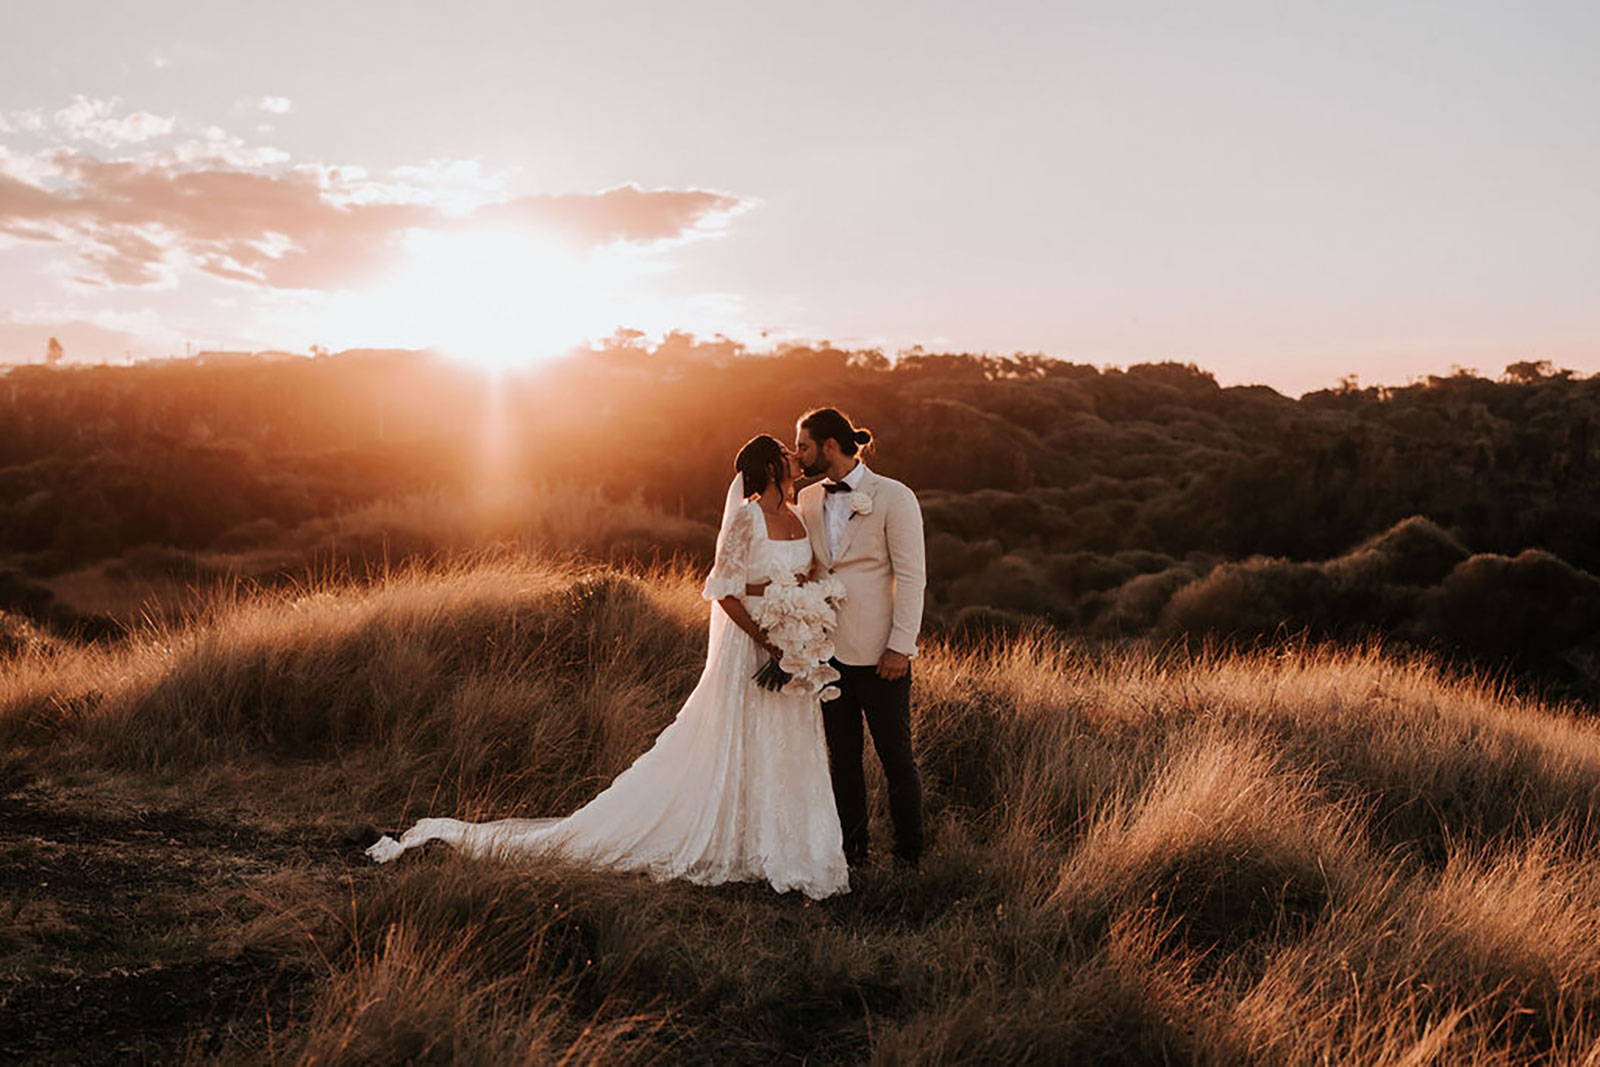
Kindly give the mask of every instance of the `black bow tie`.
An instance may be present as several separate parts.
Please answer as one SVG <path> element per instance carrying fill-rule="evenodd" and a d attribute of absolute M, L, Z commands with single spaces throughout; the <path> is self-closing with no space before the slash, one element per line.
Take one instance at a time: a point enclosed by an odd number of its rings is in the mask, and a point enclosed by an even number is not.
<path fill-rule="evenodd" d="M 850 491 L 851 487 L 847 484 L 843 482 L 824 482 L 824 488 L 828 494 Z"/>

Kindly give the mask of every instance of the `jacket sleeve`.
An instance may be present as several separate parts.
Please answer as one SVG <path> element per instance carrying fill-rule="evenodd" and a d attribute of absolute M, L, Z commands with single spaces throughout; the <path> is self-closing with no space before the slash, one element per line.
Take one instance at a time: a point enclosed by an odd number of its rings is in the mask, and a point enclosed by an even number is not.
<path fill-rule="evenodd" d="M 888 649 L 915 657 L 923 613 L 926 577 L 924 530 L 920 506 L 912 490 L 902 485 L 894 495 L 893 501 L 885 516 L 885 534 L 894 582 L 893 611 Z"/>
<path fill-rule="evenodd" d="M 742 596 L 749 581 L 749 568 L 754 536 L 754 508 L 742 504 L 733 513 L 726 528 L 719 534 L 713 566 L 705 581 L 702 594 L 705 600 L 714 601 L 729 596 Z"/>

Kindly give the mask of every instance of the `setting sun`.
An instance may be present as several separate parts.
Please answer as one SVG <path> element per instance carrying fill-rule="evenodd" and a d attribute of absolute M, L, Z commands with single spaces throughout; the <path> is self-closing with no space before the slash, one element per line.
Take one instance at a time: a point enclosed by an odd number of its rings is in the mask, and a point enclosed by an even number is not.
<path fill-rule="evenodd" d="M 550 359 L 589 338 L 607 335 L 617 324 L 632 267 L 621 255 L 604 248 L 582 251 L 516 231 L 450 231 L 414 230 L 406 237 L 404 262 L 384 281 L 343 301 L 337 312 L 341 332 L 367 336 L 391 336 L 400 344 L 434 347 L 452 356 L 484 367 L 509 368 Z"/>

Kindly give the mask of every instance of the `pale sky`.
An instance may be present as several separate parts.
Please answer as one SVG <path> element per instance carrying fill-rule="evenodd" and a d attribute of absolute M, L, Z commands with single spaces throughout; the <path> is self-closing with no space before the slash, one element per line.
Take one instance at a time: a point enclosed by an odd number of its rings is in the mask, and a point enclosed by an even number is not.
<path fill-rule="evenodd" d="M 1493 376 L 1512 360 L 1543 358 L 1588 374 L 1600 366 L 1600 4 L 1571 2 L 1341 3 L 938 2 L 456 3 L 282 1 L 269 5 L 2 0 L 0 35 L 0 362 L 39 358 L 52 331 L 76 358 L 165 355 L 193 348 L 436 345 L 504 360 L 531 358 L 619 326 L 726 333 L 759 347 L 784 339 L 828 339 L 842 346 L 1043 353 L 1096 364 L 1192 360 L 1227 384 L 1262 382 L 1294 395 L 1349 375 L 1392 384 L 1462 364 Z"/>

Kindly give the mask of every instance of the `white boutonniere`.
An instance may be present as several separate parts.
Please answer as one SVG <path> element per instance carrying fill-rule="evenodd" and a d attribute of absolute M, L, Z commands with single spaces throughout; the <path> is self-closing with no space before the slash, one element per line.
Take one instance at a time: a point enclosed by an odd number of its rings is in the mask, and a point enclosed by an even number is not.
<path fill-rule="evenodd" d="M 853 515 L 866 515 L 871 514 L 873 507 L 873 498 L 863 491 L 852 491 L 846 498 L 848 506 Z"/>

